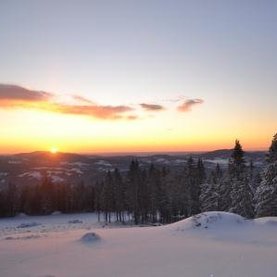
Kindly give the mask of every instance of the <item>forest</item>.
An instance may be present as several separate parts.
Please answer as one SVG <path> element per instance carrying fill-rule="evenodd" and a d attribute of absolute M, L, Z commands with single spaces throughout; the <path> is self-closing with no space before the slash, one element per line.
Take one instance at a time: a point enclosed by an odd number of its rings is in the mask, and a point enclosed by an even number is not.
<path fill-rule="evenodd" d="M 75 186 L 69 183 L 57 184 L 53 183 L 46 173 L 40 185 L 23 185 L 11 183 L 1 189 L 0 194 L 0 217 L 14 216 L 20 213 L 31 215 L 46 215 L 58 211 L 65 213 L 88 212 L 97 212 L 100 219 L 110 223 L 112 216 L 121 222 L 131 221 L 136 224 L 169 223 L 206 211 L 226 211 L 235 213 L 247 218 L 270 216 L 277 216 L 277 133 L 273 139 L 267 155 L 266 166 L 260 171 L 256 169 L 252 163 L 245 163 L 244 152 L 240 142 L 236 140 L 227 169 L 222 169 L 218 163 L 214 170 L 208 172 L 201 159 L 188 158 L 181 172 L 172 170 L 152 164 L 147 168 L 142 168 L 138 159 L 131 160 L 128 172 L 121 172 L 117 169 L 107 172 L 104 177 L 92 181 L 89 185 L 81 182 Z"/>

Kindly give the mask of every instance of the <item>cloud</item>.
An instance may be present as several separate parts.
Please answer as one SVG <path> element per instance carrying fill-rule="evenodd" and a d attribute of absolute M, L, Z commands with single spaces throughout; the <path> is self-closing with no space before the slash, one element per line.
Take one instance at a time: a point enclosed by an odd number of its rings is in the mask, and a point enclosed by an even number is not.
<path fill-rule="evenodd" d="M 181 112 L 186 112 L 190 111 L 193 106 L 204 103 L 204 100 L 200 99 L 189 99 L 184 102 L 184 103 L 177 107 L 177 110 Z"/>
<path fill-rule="evenodd" d="M 164 107 L 160 105 L 154 104 L 149 104 L 143 103 L 139 105 L 144 109 L 148 111 L 159 111 L 164 110 Z"/>
<path fill-rule="evenodd" d="M 77 95 L 71 95 L 71 96 L 73 99 L 74 100 L 80 103 L 87 104 L 95 104 L 95 102 L 91 101 L 91 100 L 81 96 Z"/>
<path fill-rule="evenodd" d="M 69 114 L 78 115 L 88 116 L 101 119 L 114 119 L 112 120 L 120 119 L 133 120 L 137 118 L 135 115 L 127 113 L 134 111 L 134 109 L 128 106 L 122 105 L 115 106 L 109 105 L 99 105 L 83 97 L 77 96 L 75 95 L 71 97 L 78 103 L 72 104 L 67 104 L 59 102 L 55 102 L 56 95 L 51 93 L 40 91 L 30 90 L 19 86 L 11 85 L 0 84 L 0 108 L 22 108 L 35 109 L 54 112 L 65 114 Z"/>
<path fill-rule="evenodd" d="M 128 116 L 124 116 L 121 114 L 132 111 L 134 110 L 130 107 L 126 106 L 112 106 L 90 105 L 69 105 L 57 104 L 53 106 L 54 110 L 61 113 L 68 114 L 83 115 L 90 116 L 102 119 L 121 119 L 125 118 L 128 119 Z"/>
<path fill-rule="evenodd" d="M 53 95 L 50 93 L 45 92 L 41 91 L 37 91 L 29 90 L 19 86 L 14 85 L 0 84 L 0 101 L 27 101 L 25 102 L 32 101 L 36 102 L 39 101 L 48 101 Z"/>
<path fill-rule="evenodd" d="M 180 95 L 174 98 L 170 98 L 162 100 L 166 102 L 177 103 L 184 100 L 185 99 L 187 98 L 183 95 Z"/>

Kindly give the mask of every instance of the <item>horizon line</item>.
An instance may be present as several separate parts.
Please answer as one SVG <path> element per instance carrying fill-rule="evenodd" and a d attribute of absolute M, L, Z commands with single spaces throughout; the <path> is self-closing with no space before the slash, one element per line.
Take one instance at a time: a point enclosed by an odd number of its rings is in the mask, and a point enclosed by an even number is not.
<path fill-rule="evenodd" d="M 195 154 L 206 153 L 223 150 L 231 150 L 234 148 L 216 148 L 218 149 L 208 150 L 196 150 L 168 151 L 130 151 L 100 152 L 85 152 L 79 151 L 81 152 L 75 151 L 77 152 L 63 151 L 58 151 L 57 154 L 70 154 L 85 155 L 89 155 L 110 156 L 118 156 L 139 155 L 171 155 L 178 154 L 176 155 L 189 154 Z M 29 154 L 39 152 L 51 153 L 51 151 L 47 150 L 35 150 L 33 151 L 24 151 L 20 152 L 4 153 L 0 153 L 0 156 L 11 156 L 21 154 Z M 256 149 L 245 149 L 244 152 L 266 152 L 269 150 L 265 148 L 258 148 Z"/>

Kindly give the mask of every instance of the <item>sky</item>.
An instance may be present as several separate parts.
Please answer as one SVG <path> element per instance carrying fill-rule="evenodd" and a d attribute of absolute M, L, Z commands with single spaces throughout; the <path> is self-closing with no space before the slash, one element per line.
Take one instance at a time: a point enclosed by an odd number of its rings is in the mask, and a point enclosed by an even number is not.
<path fill-rule="evenodd" d="M 170 0 L 139 0 L 98 0 L 47 0 L 0 0 L 0 153 L 12 153 L 51 149 L 55 147 L 64 152 L 97 153 L 110 152 L 148 152 L 201 151 L 233 147 L 235 139 L 239 139 L 246 150 L 260 150 L 267 149 L 277 128 L 277 54 L 277 1 L 265 0 Z"/>

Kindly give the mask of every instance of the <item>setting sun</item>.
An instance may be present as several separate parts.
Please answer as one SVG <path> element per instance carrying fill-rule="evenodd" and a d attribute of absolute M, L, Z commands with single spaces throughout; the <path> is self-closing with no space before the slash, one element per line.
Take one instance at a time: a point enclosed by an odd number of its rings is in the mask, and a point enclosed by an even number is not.
<path fill-rule="evenodd" d="M 50 151 L 52 154 L 56 154 L 58 152 L 58 148 L 54 146 L 52 147 L 51 147 Z"/>

